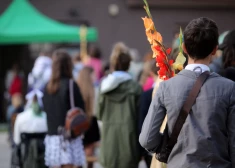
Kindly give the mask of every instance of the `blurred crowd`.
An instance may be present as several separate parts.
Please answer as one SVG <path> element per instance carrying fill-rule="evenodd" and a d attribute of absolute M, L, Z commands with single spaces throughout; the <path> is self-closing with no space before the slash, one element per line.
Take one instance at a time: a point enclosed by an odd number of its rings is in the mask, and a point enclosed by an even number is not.
<path fill-rule="evenodd" d="M 141 148 L 138 141 L 138 137 L 152 99 L 152 94 L 155 87 L 156 89 L 161 81 L 158 77 L 156 63 L 152 56 L 151 52 L 147 53 L 144 57 L 140 55 L 137 49 L 133 49 L 121 42 L 114 44 L 108 64 L 105 64 L 102 58 L 102 53 L 99 48 L 93 46 L 89 48 L 88 55 L 82 56 L 77 52 L 74 57 L 70 56 L 66 50 L 61 49 L 53 51 L 52 49 L 42 50 L 38 57 L 35 61 L 33 69 L 27 78 L 28 84 L 24 83 L 26 76 L 21 71 L 19 65 L 15 64 L 8 72 L 6 78 L 6 98 L 8 103 L 7 114 L 7 119 L 9 127 L 9 140 L 13 150 L 20 146 L 24 145 L 25 149 L 21 158 L 23 167 L 35 168 L 33 166 L 42 168 L 47 166 L 55 168 L 60 167 L 82 167 L 86 165 L 91 168 L 96 160 L 96 148 L 100 147 L 99 158 L 99 162 L 106 168 L 136 168 L 141 158 L 145 160 L 149 168 L 153 156 Z M 229 31 L 221 34 L 219 41 L 219 48 L 215 57 L 210 65 L 210 70 L 232 80 L 235 81 L 235 31 Z M 74 82 L 73 90 L 75 106 L 83 109 L 90 122 L 90 127 L 84 134 L 70 140 L 65 140 L 58 132 L 58 128 L 65 125 L 66 113 L 70 109 L 69 88 L 69 82 L 72 78 Z M 178 38 L 173 40 L 171 59 L 175 59 L 178 54 L 178 49 L 179 43 Z M 27 93 L 24 99 L 22 88 L 27 85 Z M 16 151 L 13 152 L 12 165 L 16 162 L 14 158 Z M 36 143 L 30 139 L 36 140 Z M 37 154 L 33 153 L 37 150 Z"/>

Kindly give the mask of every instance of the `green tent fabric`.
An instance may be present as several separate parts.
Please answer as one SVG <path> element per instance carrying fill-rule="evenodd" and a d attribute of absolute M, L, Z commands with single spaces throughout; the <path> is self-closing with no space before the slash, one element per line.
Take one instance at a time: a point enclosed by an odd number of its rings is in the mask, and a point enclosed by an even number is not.
<path fill-rule="evenodd" d="M 16 44 L 29 43 L 52 42 L 80 42 L 80 37 L 79 33 L 80 31 L 79 27 L 72 26 L 63 24 L 49 18 L 42 14 L 26 0 L 14 0 L 6 10 L 0 17 L 0 44 Z M 97 40 L 97 30 L 94 28 L 87 28 L 87 42 L 93 42 Z"/>

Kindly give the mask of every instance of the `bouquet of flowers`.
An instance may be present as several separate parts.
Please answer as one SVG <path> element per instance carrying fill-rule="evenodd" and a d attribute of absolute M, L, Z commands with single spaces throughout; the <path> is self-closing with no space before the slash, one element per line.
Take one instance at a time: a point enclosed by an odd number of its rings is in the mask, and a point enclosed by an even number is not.
<path fill-rule="evenodd" d="M 171 54 L 171 48 L 166 48 L 163 44 L 163 39 L 161 35 L 157 30 L 154 24 L 152 16 L 150 12 L 149 6 L 147 2 L 147 0 L 143 0 L 145 4 L 144 9 L 145 9 L 148 16 L 146 16 L 142 18 L 144 22 L 145 30 L 147 38 L 151 46 L 151 48 L 153 52 L 153 58 L 155 58 L 157 63 L 156 66 L 158 66 L 160 70 L 158 72 L 160 78 L 164 80 L 166 80 L 174 76 L 175 74 L 175 70 L 182 70 L 183 68 L 183 64 L 185 63 L 186 59 L 183 54 L 182 43 L 183 43 L 183 39 L 182 30 L 180 29 L 179 39 L 180 39 L 179 53 L 175 61 L 171 60 L 168 59 L 170 54 Z"/>
<path fill-rule="evenodd" d="M 145 4 L 144 9 L 145 9 L 148 16 L 146 16 L 142 18 L 144 22 L 145 30 L 147 38 L 151 46 L 151 48 L 153 52 L 153 58 L 155 58 L 157 63 L 156 62 L 156 66 L 158 66 L 160 70 L 158 72 L 160 79 L 165 80 L 167 80 L 175 75 L 175 71 L 179 71 L 183 69 L 183 66 L 186 60 L 186 59 L 183 54 L 182 44 L 183 42 L 183 34 L 181 28 L 180 31 L 179 38 L 180 42 L 179 49 L 179 53 L 175 61 L 173 60 L 168 59 L 170 54 L 171 54 L 171 50 L 170 48 L 166 48 L 163 44 L 163 40 L 162 36 L 157 30 L 154 24 L 152 16 L 150 12 L 149 6 L 147 2 L 147 0 L 143 0 Z M 166 168 L 166 164 L 153 159 L 152 161 L 151 168 Z M 166 116 L 163 123 L 161 127 L 161 131 L 164 130 L 166 124 L 167 116 Z"/>

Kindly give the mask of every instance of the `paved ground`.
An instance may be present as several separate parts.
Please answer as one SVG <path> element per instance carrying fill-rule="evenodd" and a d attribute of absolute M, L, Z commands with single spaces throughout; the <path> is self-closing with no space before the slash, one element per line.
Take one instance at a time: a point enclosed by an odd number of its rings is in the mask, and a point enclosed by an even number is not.
<path fill-rule="evenodd" d="M 1 133 L 0 131 L 0 168 L 10 168 L 10 156 L 11 154 L 9 145 L 7 141 L 7 134 L 5 133 Z M 141 162 L 139 168 L 146 168 L 145 163 Z M 94 167 L 95 168 L 102 168 L 97 162 Z"/>
<path fill-rule="evenodd" d="M 7 134 L 5 133 L 0 133 L 0 168 L 10 168 L 9 164 L 10 162 L 10 147 L 8 143 L 7 142 Z"/>

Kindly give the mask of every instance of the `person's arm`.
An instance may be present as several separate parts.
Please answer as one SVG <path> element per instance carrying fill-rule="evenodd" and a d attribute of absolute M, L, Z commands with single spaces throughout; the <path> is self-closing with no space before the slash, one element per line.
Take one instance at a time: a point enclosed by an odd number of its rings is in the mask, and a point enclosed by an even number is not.
<path fill-rule="evenodd" d="M 74 97 L 75 101 L 74 99 L 75 107 L 78 107 L 84 110 L 85 113 L 86 111 L 85 110 L 85 106 L 84 101 L 81 94 L 80 90 L 77 84 L 75 82 L 73 83 L 74 91 Z"/>
<path fill-rule="evenodd" d="M 163 85 L 161 84 L 151 104 L 147 115 L 145 119 L 139 139 L 141 146 L 151 152 L 155 152 L 155 151 L 158 147 L 161 141 L 161 135 L 159 131 L 162 124 L 165 116 L 166 114 L 166 110 L 163 104 Z"/>
<path fill-rule="evenodd" d="M 98 100 L 97 105 L 96 109 L 97 107 L 97 112 L 96 116 L 98 120 L 102 120 L 103 105 L 103 100 L 104 98 L 102 94 L 100 92 L 99 94 L 97 102 Z"/>
<path fill-rule="evenodd" d="M 229 142 L 229 148 L 230 156 L 232 163 L 232 167 L 235 168 L 235 122 L 234 124 L 235 118 L 235 83 L 233 89 L 231 92 L 232 93 L 230 99 L 230 105 L 228 113 L 229 113 L 228 118 L 228 126 Z"/>

